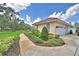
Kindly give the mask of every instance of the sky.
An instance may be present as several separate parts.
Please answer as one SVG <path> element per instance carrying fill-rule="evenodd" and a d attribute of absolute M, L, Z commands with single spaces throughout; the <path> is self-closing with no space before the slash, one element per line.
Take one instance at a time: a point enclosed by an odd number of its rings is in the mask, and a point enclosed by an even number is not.
<path fill-rule="evenodd" d="M 18 1 L 20 2 L 16 2 L 16 0 L 13 0 L 14 1 L 10 0 L 10 1 L 6 0 L 6 2 L 7 6 L 10 7 L 16 11 L 14 12 L 19 12 L 20 14 L 21 15 L 16 15 L 17 18 L 21 18 L 20 19 L 25 21 L 25 23 L 27 23 L 31 25 L 36 22 L 43 20 L 47 18 L 53 17 L 58 18 L 64 21 L 69 22 L 74 22 L 72 23 L 76 22 L 79 22 L 79 3 L 30 3 L 26 0 L 17 0 Z M 5 0 L 2 0 L 0 3 L 0 4 L 4 2 L 5 2 Z"/>
<path fill-rule="evenodd" d="M 61 12 L 62 10 L 63 13 L 70 7 L 74 5 L 75 4 L 70 4 L 64 3 L 66 4 L 56 3 L 36 3 L 34 4 L 35 3 L 31 4 L 32 5 L 28 6 L 26 10 L 24 10 L 20 11 L 21 16 L 20 14 L 20 16 L 24 18 L 26 18 L 26 15 L 30 15 L 28 16 L 32 17 L 33 20 L 37 18 L 38 17 L 42 18 L 46 18 L 51 14 L 54 12 Z"/>
<path fill-rule="evenodd" d="M 31 3 L 33 4 L 29 4 L 31 5 L 29 6 L 25 9 L 20 11 L 19 14 L 20 12 L 20 17 L 24 19 L 26 22 L 31 23 L 31 22 L 34 23 L 38 21 L 43 20 L 50 17 L 56 17 L 68 22 L 79 22 L 79 4 L 77 3 Z M 66 16 L 65 17 L 65 15 L 66 15 Z M 62 16 L 62 17 L 61 18 L 61 16 Z"/>

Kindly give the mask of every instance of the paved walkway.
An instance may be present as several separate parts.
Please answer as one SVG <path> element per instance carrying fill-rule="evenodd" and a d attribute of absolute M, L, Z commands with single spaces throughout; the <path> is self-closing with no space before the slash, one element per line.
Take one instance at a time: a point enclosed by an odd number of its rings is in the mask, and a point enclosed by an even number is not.
<path fill-rule="evenodd" d="M 25 51 L 25 54 L 21 54 L 21 55 L 30 56 L 74 56 L 74 54 L 77 55 L 79 55 L 79 49 L 77 49 L 78 47 L 78 45 L 74 43 L 77 42 L 74 40 L 79 39 L 79 37 L 75 35 L 66 35 L 64 36 L 60 37 L 64 39 L 63 40 L 67 43 L 65 45 L 57 47 L 46 47 L 38 46 L 34 45 L 36 46 L 34 47 L 28 51 Z M 22 34 L 20 37 L 22 37 L 26 38 L 27 37 L 26 36 Z M 28 39 L 26 39 L 26 40 L 27 40 Z M 29 41 L 30 41 L 30 40 L 29 39 Z M 78 40 L 77 41 L 78 43 Z"/>

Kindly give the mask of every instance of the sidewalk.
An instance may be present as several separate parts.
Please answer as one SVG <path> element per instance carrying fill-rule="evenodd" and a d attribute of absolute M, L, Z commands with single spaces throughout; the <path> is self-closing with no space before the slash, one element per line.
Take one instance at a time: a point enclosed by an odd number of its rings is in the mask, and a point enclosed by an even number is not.
<path fill-rule="evenodd" d="M 75 39 L 73 39 L 77 37 L 72 38 L 74 37 L 72 36 L 65 36 L 61 38 L 66 38 L 64 40 L 66 41 L 66 44 L 62 46 L 56 47 L 46 47 L 38 46 L 34 45 L 36 46 L 34 47 L 30 50 L 25 52 L 24 56 L 74 56 L 75 53 L 78 46 L 73 43 Z M 76 54 L 78 57 L 79 53 L 79 47 Z M 22 38 L 24 36 L 25 37 L 27 36 L 23 35 L 22 34 Z M 70 42 L 67 43 L 68 40 Z M 26 40 L 27 40 L 27 39 L 26 38 Z M 29 39 L 29 41 L 30 41 L 30 40 Z M 32 42 L 32 44 L 33 44 L 33 43 Z"/>

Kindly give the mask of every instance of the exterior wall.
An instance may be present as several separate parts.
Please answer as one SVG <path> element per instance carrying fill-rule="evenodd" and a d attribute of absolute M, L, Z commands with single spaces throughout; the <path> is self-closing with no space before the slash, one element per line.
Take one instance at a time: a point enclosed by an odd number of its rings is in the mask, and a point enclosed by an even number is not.
<path fill-rule="evenodd" d="M 49 34 L 50 33 L 56 34 L 55 33 L 56 24 L 53 22 L 48 24 L 50 24 L 49 30 Z M 40 24 L 42 25 L 38 25 L 38 29 L 41 33 L 41 29 L 42 30 L 45 25 L 46 27 L 46 24 Z M 37 27 L 37 26 L 36 25 L 36 27 Z"/>
<path fill-rule="evenodd" d="M 53 22 L 48 24 L 50 24 L 49 30 L 49 33 L 51 33 L 55 34 L 56 23 Z M 42 25 L 38 25 L 38 29 L 41 33 L 42 28 L 47 25 L 45 24 L 40 24 Z M 37 27 L 37 26 L 36 25 L 36 27 Z"/>
<path fill-rule="evenodd" d="M 76 28 L 72 27 L 74 28 L 70 27 L 69 27 L 68 31 L 70 32 L 71 29 L 74 35 L 76 32 Z"/>
<path fill-rule="evenodd" d="M 50 25 L 49 29 L 50 27 L 49 33 L 57 34 L 56 33 L 56 26 L 62 26 L 65 30 L 66 35 L 68 32 L 68 26 L 57 22 L 52 22 L 51 21 Z M 42 25 L 38 25 L 38 29 L 41 33 L 42 28 L 47 24 L 40 24 Z M 37 29 L 37 26 L 36 27 Z"/>
<path fill-rule="evenodd" d="M 46 24 L 42 24 L 38 26 L 38 29 L 41 33 L 41 31 Z"/>
<path fill-rule="evenodd" d="M 50 24 L 50 32 L 48 33 L 52 33 L 55 34 L 56 32 L 55 27 L 56 29 L 56 24 L 57 23 L 53 22 L 51 23 Z"/>

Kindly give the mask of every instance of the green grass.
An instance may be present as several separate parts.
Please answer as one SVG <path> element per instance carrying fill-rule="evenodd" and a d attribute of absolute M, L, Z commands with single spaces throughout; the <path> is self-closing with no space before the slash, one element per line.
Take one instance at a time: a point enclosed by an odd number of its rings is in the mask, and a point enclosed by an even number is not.
<path fill-rule="evenodd" d="M 14 41 L 19 39 L 20 32 L 18 31 L 13 32 L 9 31 L 4 31 L 6 32 L 0 32 L 0 53 L 2 53 L 2 54 L 6 52 L 7 50 L 8 52 L 8 50 L 11 46 Z"/>

